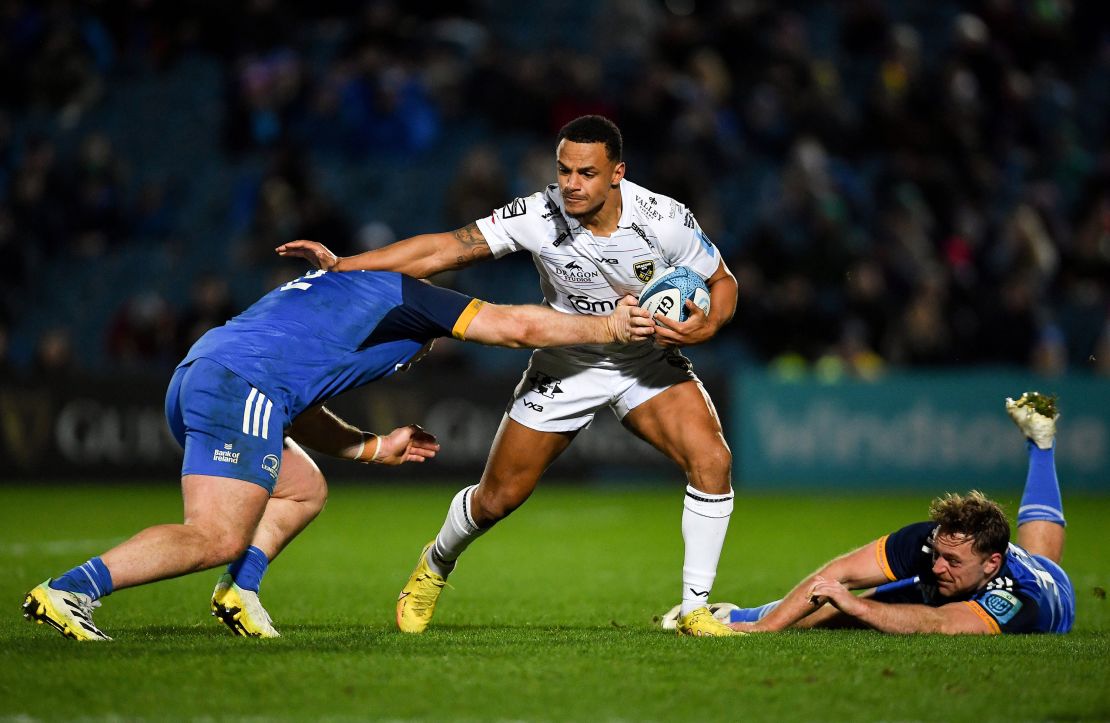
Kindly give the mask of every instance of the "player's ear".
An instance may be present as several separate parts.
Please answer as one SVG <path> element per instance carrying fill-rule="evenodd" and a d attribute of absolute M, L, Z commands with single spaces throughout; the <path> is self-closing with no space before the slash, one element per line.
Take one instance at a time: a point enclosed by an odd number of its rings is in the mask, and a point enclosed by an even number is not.
<path fill-rule="evenodd" d="M 1001 567 L 1004 558 L 1002 554 L 994 551 L 987 559 L 984 565 L 984 572 L 989 576 L 996 574 Z"/>
<path fill-rule="evenodd" d="M 625 163 L 621 161 L 614 166 L 611 183 L 611 186 L 615 188 L 623 178 L 625 174 Z"/>

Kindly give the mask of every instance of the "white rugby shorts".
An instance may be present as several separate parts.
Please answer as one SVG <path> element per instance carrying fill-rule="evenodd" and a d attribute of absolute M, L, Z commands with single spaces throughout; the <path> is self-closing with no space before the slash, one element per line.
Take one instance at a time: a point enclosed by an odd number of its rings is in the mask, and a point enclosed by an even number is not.
<path fill-rule="evenodd" d="M 511 419 L 534 430 L 552 432 L 576 431 L 588 426 L 599 409 L 608 406 L 620 420 L 633 409 L 674 385 L 686 381 L 700 381 L 693 371 L 691 362 L 678 351 L 654 347 L 650 353 L 630 360 L 607 358 L 602 365 L 595 365 L 566 350 L 557 348 L 535 350 L 506 412 Z"/>

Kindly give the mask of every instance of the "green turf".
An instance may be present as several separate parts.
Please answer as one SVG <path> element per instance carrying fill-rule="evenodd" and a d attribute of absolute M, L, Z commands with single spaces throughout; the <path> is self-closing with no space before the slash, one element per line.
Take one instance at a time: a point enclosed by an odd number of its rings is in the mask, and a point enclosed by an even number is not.
<path fill-rule="evenodd" d="M 1069 499 L 1067 566 L 1078 592 L 1078 623 L 1072 635 L 978 638 L 894 637 L 865 632 L 812 632 L 718 640 L 679 639 L 654 628 L 649 621 L 676 601 L 681 560 L 679 490 L 548 487 L 470 550 L 445 591 L 434 627 L 423 636 L 403 636 L 392 629 L 393 602 L 423 543 L 435 533 L 454 488 L 338 486 L 322 517 L 271 567 L 262 596 L 285 637 L 271 642 L 235 639 L 206 613 L 214 572 L 114 594 L 97 613 L 97 622 L 117 640 L 109 644 L 78 644 L 22 620 L 17 609 L 25 590 L 150 523 L 178 519 L 181 501 L 174 485 L 154 488 L 4 488 L 0 516 L 0 597 L 9 613 L 0 617 L 0 719 L 219 719 L 802 720 L 1110 720 L 1110 613 L 1098 590 L 1110 587 L 1110 545 L 1104 536 L 1110 498 Z M 826 558 L 921 516 L 927 497 L 740 497 L 713 598 L 753 604 L 772 599 Z"/>

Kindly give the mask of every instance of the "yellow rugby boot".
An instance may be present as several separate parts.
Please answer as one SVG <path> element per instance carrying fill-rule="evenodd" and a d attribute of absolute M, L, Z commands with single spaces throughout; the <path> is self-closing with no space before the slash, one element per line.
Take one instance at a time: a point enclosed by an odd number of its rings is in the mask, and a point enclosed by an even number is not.
<path fill-rule="evenodd" d="M 681 636 L 716 637 L 747 635 L 745 633 L 734 630 L 714 616 L 708 607 L 702 606 L 684 616 L 679 616 L 676 625 L 676 632 Z"/>
<path fill-rule="evenodd" d="M 219 579 L 212 596 L 211 605 L 212 615 L 225 624 L 234 634 L 245 637 L 268 638 L 277 638 L 281 635 L 273 626 L 271 618 L 260 602 L 256 592 L 243 589 L 234 583 L 231 573 L 224 573 Z"/>
<path fill-rule="evenodd" d="M 112 639 L 96 627 L 92 620 L 92 610 L 100 605 L 100 601 L 93 601 L 88 595 L 57 590 L 49 587 L 49 579 L 28 592 L 22 605 L 23 615 L 27 620 L 41 624 L 47 624 L 57 630 L 65 637 L 82 641 L 108 641 Z"/>
<path fill-rule="evenodd" d="M 720 602 L 716 603 L 709 603 L 707 607 L 716 619 L 726 624 L 730 622 L 732 611 L 740 609 L 737 605 L 725 602 Z M 681 613 L 681 604 L 677 604 L 660 617 L 653 618 L 653 622 L 658 622 L 664 630 L 673 631 L 677 629 L 677 623 Z"/>
<path fill-rule="evenodd" d="M 446 582 L 444 578 L 430 569 L 427 563 L 427 554 L 434 543 L 434 539 L 422 549 L 417 565 L 398 597 L 396 609 L 396 620 L 398 628 L 405 633 L 420 633 L 424 631 L 432 619 L 438 598 Z"/>

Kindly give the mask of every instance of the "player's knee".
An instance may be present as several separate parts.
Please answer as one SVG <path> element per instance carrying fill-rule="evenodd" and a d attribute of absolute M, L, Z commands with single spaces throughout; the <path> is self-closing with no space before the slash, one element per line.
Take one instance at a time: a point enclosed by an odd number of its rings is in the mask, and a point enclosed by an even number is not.
<path fill-rule="evenodd" d="M 530 493 L 530 489 L 524 492 L 520 486 L 509 484 L 499 484 L 495 488 L 483 490 L 481 485 L 476 489 L 471 498 L 472 514 L 475 522 L 482 526 L 486 526 L 507 517 L 527 499 Z"/>
<path fill-rule="evenodd" d="M 229 563 L 239 558 L 246 550 L 250 544 L 253 531 L 240 530 L 219 526 L 206 526 L 198 528 L 204 540 L 203 548 L 205 552 L 203 567 L 206 569 Z"/>
<path fill-rule="evenodd" d="M 328 497 L 328 487 L 323 474 L 316 470 L 313 476 L 312 483 L 307 491 L 303 504 L 306 510 L 314 518 L 320 513 L 326 504 Z"/>
<path fill-rule="evenodd" d="M 699 450 L 697 455 L 688 461 L 686 468 L 686 472 L 691 485 L 704 492 L 712 494 L 723 494 L 728 492 L 731 488 L 732 455 L 727 446 L 721 444 L 712 448 L 706 448 Z"/>

